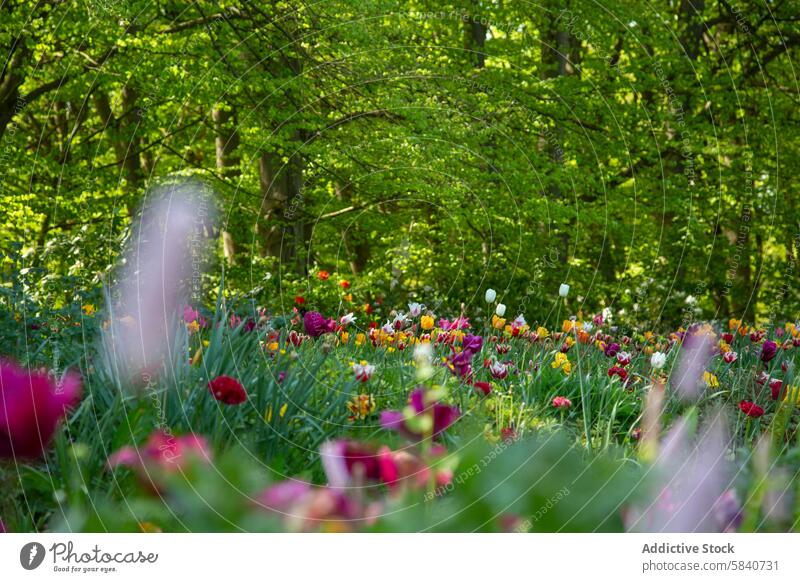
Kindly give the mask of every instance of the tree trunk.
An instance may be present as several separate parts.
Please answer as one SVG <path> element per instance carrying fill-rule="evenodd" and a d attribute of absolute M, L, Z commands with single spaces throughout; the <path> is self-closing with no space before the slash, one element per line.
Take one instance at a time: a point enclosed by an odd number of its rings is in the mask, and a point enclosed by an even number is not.
<path fill-rule="evenodd" d="M 240 176 L 239 160 L 237 156 L 239 141 L 235 111 L 216 105 L 212 110 L 212 117 L 214 125 L 215 137 L 216 167 L 219 173 L 225 178 L 234 178 Z M 235 264 L 238 250 L 233 234 L 225 227 L 221 232 L 224 259 L 229 266 Z"/>

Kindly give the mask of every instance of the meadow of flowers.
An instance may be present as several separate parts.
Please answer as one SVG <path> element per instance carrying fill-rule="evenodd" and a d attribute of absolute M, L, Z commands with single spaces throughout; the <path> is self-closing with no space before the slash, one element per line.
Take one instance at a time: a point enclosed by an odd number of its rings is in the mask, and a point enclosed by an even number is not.
<path fill-rule="evenodd" d="M 185 305 L 170 324 L 158 364 L 143 366 L 114 341 L 131 331 L 141 334 L 139 319 L 83 302 L 27 320 L 14 315 L 24 334 L 4 335 L 0 382 L 0 458 L 4 493 L 0 510 L 3 530 L 16 531 L 784 531 L 796 529 L 800 512 L 796 471 L 800 447 L 797 429 L 800 384 L 794 377 L 800 330 L 793 322 L 762 327 L 735 320 L 663 330 L 617 328 L 605 313 L 561 316 L 556 324 L 534 324 L 515 314 L 489 289 L 478 306 L 444 314 L 415 302 L 392 309 L 377 303 L 362 305 L 353 312 L 321 313 L 300 296 L 286 313 L 233 305 L 220 299 L 215 306 Z M 322 272 L 317 279 L 347 296 L 350 287 Z"/>

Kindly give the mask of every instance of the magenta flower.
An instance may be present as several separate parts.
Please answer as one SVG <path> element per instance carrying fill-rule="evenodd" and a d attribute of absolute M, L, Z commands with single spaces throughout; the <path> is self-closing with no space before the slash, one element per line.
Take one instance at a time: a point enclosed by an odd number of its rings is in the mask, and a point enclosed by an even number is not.
<path fill-rule="evenodd" d="M 305 333 L 312 337 L 318 337 L 324 334 L 334 332 L 336 324 L 334 320 L 324 318 L 319 312 L 313 311 L 305 312 L 303 319 Z"/>
<path fill-rule="evenodd" d="M 81 381 L 77 375 L 67 374 L 60 382 L 56 382 L 44 372 L 30 372 L 9 361 L 0 362 L 0 458 L 34 458 L 41 455 L 49 443 L 61 419 L 65 416 L 67 408 L 77 403 L 81 393 Z"/>
<path fill-rule="evenodd" d="M 608 357 L 615 357 L 620 350 L 620 347 L 618 343 L 610 343 L 605 349 L 605 355 Z"/>
<path fill-rule="evenodd" d="M 737 353 L 732 351 L 728 351 L 723 354 L 723 359 L 726 363 L 730 364 L 736 361 L 738 357 Z"/>
<path fill-rule="evenodd" d="M 320 449 L 321 460 L 330 486 L 334 488 L 343 488 L 362 485 L 368 482 L 384 483 L 392 486 L 398 479 L 398 470 L 388 447 L 384 446 L 378 450 L 367 444 L 355 441 L 345 440 L 337 440 L 324 443 Z"/>
<path fill-rule="evenodd" d="M 160 489 L 164 474 L 180 472 L 192 461 L 210 462 L 212 458 L 206 440 L 201 436 L 192 434 L 179 436 L 175 436 L 163 430 L 157 430 L 150 435 L 143 447 L 124 446 L 108 457 L 108 467 L 113 468 L 123 466 L 134 470 L 142 484 L 156 494 Z"/>
<path fill-rule="evenodd" d="M 760 358 L 764 363 L 768 363 L 770 361 L 776 356 L 777 352 L 777 344 L 770 340 L 768 340 L 763 343 Z"/>
<path fill-rule="evenodd" d="M 422 440 L 428 431 L 434 437 L 439 435 L 456 421 L 461 414 L 457 407 L 447 405 L 437 402 L 426 403 L 426 390 L 417 387 L 410 395 L 409 404 L 404 411 L 382 411 L 380 419 L 380 423 L 385 429 L 398 431 L 411 440 Z"/>
<path fill-rule="evenodd" d="M 194 309 L 189 305 L 184 306 L 183 316 L 185 324 L 190 324 L 196 322 L 200 328 L 206 327 L 207 323 L 205 319 L 200 315 L 199 311 Z"/>
<path fill-rule="evenodd" d="M 565 397 L 561 396 L 556 396 L 552 402 L 553 407 L 559 409 L 567 409 L 571 407 L 571 401 Z"/>

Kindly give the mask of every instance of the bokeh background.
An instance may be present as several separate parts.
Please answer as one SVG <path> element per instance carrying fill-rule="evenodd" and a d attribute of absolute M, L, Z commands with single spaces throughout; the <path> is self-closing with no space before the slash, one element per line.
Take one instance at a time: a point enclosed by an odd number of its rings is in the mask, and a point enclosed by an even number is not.
<path fill-rule="evenodd" d="M 178 1 L 0 1 L 0 242 L 3 289 L 15 288 L 37 303 L 60 307 L 100 287 L 129 235 L 129 226 L 151 189 L 191 177 L 214 195 L 217 221 L 204 230 L 210 249 L 194 291 L 196 302 L 214 301 L 224 266 L 225 293 L 247 297 L 258 305 L 285 312 L 300 294 L 308 305 L 330 310 L 349 294 L 354 312 L 375 301 L 393 305 L 416 299 L 457 311 L 461 302 L 480 304 L 480 289 L 495 287 L 508 308 L 538 322 L 551 314 L 559 283 L 571 284 L 570 307 L 576 314 L 611 308 L 620 320 L 657 328 L 699 318 L 775 319 L 796 314 L 800 297 L 795 281 L 800 222 L 797 171 L 798 86 L 794 62 L 800 38 L 797 1 L 475 1 L 178 2 Z M 319 288 L 320 270 L 351 287 L 344 295 L 336 285 Z"/>

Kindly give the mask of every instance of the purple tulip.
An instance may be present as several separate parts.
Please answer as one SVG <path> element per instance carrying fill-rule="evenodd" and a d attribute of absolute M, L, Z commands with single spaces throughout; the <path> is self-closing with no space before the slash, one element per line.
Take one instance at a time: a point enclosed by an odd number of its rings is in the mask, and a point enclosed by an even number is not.
<path fill-rule="evenodd" d="M 767 340 L 763 343 L 760 358 L 765 364 L 770 361 L 777 355 L 777 344 L 771 340 Z"/>
<path fill-rule="evenodd" d="M 303 321 L 306 334 L 312 337 L 318 337 L 327 333 L 333 332 L 335 328 L 335 324 L 334 320 L 329 320 L 323 317 L 319 312 L 314 311 L 310 311 L 305 313 Z"/>
<path fill-rule="evenodd" d="M 615 357 L 616 355 L 620 350 L 620 345 L 617 343 L 611 343 L 606 347 L 605 351 L 605 355 L 608 357 Z"/>

